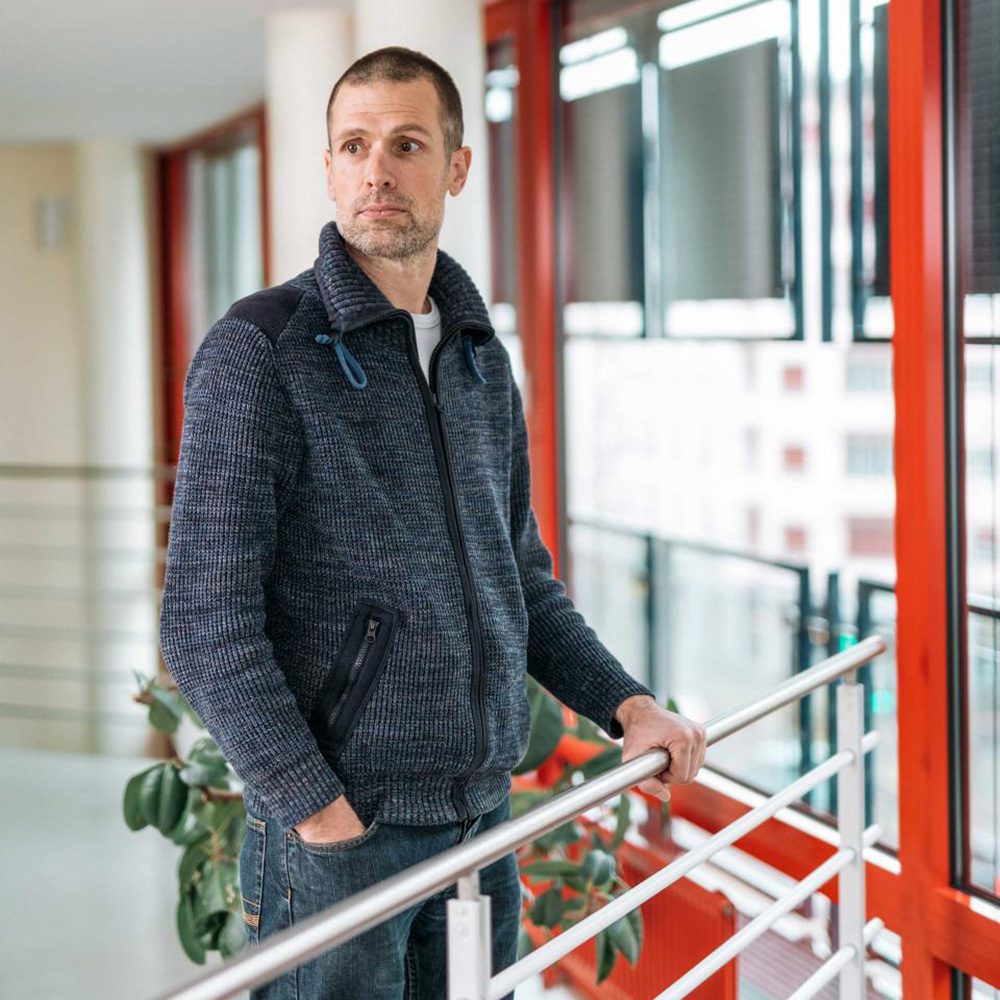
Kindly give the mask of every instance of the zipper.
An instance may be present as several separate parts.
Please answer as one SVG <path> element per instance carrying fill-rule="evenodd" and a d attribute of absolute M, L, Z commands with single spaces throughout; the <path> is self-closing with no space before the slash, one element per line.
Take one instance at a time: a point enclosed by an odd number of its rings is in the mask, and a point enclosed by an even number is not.
<path fill-rule="evenodd" d="M 424 376 L 416 350 L 415 328 L 409 313 L 401 310 L 409 325 L 408 350 L 424 398 L 434 449 L 442 479 L 447 519 L 458 566 L 469 623 L 473 663 L 470 699 L 474 725 L 474 744 L 472 760 L 467 770 L 455 778 L 452 788 L 452 799 L 458 810 L 470 819 L 471 811 L 463 795 L 468 783 L 486 756 L 486 737 L 483 674 L 485 660 L 476 594 L 460 519 L 457 497 L 447 447 L 442 409 L 437 392 L 437 365 L 441 350 L 459 330 L 471 324 L 453 324 L 444 332 L 432 352 L 429 362 L 429 382 Z"/>
<path fill-rule="evenodd" d="M 367 623 L 367 629 L 366 634 L 355 658 L 349 669 L 344 690 L 338 702 L 338 707 L 352 686 L 358 674 L 361 667 L 372 648 L 381 623 L 376 617 L 369 616 Z"/>
<path fill-rule="evenodd" d="M 366 620 L 366 631 L 347 671 L 331 674 L 320 693 L 312 717 L 313 726 L 321 745 L 336 758 L 358 719 L 361 709 L 367 704 L 384 666 L 385 660 L 374 667 L 376 672 L 367 683 L 363 682 L 369 660 L 377 646 L 380 633 L 384 633 L 383 625 L 389 630 L 387 640 L 378 644 L 386 655 L 394 618 L 394 613 L 385 621 L 369 610 Z"/>

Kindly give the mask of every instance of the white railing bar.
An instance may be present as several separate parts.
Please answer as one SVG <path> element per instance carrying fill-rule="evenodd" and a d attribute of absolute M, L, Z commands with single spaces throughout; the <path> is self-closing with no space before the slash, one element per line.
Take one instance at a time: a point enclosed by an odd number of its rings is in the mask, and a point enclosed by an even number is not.
<path fill-rule="evenodd" d="M 776 710 L 797 701 L 814 690 L 851 672 L 884 652 L 887 648 L 885 640 L 880 636 L 874 635 L 804 671 L 790 678 L 753 702 L 724 714 L 709 722 L 706 727 L 708 731 L 707 741 L 709 745 L 727 737 Z"/>
<path fill-rule="evenodd" d="M 601 803 L 668 768 L 670 760 L 667 750 L 650 750 L 475 837 L 369 887 L 315 915 L 272 934 L 254 948 L 205 973 L 174 992 L 162 995 L 164 1000 L 222 1000 L 252 986 L 262 984 L 334 946 L 356 936 L 457 882 L 461 876 L 486 866 L 525 843 L 560 826 Z M 800 673 L 753 702 L 715 718 L 706 725 L 708 746 L 861 666 L 885 651 L 886 641 L 876 634 Z"/>
<path fill-rule="evenodd" d="M 789 996 L 788 1000 L 810 1000 L 835 978 L 843 968 L 854 959 L 854 945 L 848 945 L 841 948 L 827 959 L 820 967 Z M 884 922 L 879 918 L 873 918 L 864 927 L 864 942 L 866 947 L 884 927 Z"/>
<path fill-rule="evenodd" d="M 807 875 L 792 889 L 773 903 L 653 1000 L 680 1000 L 722 967 L 753 941 L 767 931 L 780 918 L 799 905 L 808 897 L 855 860 L 855 849 L 844 847 Z M 875 843 L 882 831 L 876 823 L 865 831 L 864 846 L 870 846 Z"/>
<path fill-rule="evenodd" d="M 732 844 L 760 825 L 780 810 L 829 778 L 853 760 L 853 751 L 842 751 L 832 756 L 750 811 L 671 863 L 625 891 L 593 913 L 574 924 L 492 978 L 488 994 L 489 1000 L 499 1000 L 520 984 L 549 967 L 604 929 L 667 888 L 720 850 Z M 866 753 L 879 743 L 879 732 L 871 731 L 862 742 Z"/>

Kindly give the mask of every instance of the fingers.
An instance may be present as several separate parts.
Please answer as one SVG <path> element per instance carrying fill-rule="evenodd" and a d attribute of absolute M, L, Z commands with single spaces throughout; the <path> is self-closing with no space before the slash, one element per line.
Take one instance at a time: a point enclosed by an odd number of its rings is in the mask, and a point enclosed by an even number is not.
<path fill-rule="evenodd" d="M 678 740 L 671 747 L 671 764 L 668 770 L 659 776 L 662 780 L 674 783 L 685 784 L 693 782 L 704 761 L 707 749 L 705 728 L 697 723 L 691 723 L 691 728 L 684 738 Z"/>
<path fill-rule="evenodd" d="M 650 778 L 640 783 L 638 787 L 641 791 L 645 792 L 659 799 L 664 802 L 669 802 L 671 797 L 671 791 L 667 784 L 658 778 Z"/>

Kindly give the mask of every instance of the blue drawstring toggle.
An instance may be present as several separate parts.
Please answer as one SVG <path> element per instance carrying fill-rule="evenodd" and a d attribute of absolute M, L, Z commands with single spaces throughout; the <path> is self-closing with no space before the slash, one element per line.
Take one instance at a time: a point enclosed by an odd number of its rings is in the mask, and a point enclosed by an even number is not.
<path fill-rule="evenodd" d="M 333 342 L 333 337 L 327 334 L 317 334 L 314 339 L 318 343 L 324 345 L 329 344 Z"/>
<path fill-rule="evenodd" d="M 470 336 L 463 336 L 463 344 L 466 362 L 471 372 L 479 384 L 485 384 L 487 381 L 479 369 L 476 364 L 475 357 L 476 351 Z"/>
<path fill-rule="evenodd" d="M 345 375 L 354 388 L 363 389 L 367 384 L 367 376 L 359 363 L 344 345 L 342 341 L 338 341 L 335 346 L 335 350 Z"/>

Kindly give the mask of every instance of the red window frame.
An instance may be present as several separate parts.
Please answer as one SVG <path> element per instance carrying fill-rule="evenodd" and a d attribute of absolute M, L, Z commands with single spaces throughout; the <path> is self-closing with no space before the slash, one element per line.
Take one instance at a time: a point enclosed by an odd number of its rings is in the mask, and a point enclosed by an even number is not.
<path fill-rule="evenodd" d="M 261 224 L 264 284 L 270 284 L 267 139 L 265 105 L 260 104 L 158 152 L 157 163 L 161 256 L 162 394 L 162 425 L 161 452 L 171 464 L 177 462 L 183 419 L 183 382 L 190 359 L 189 303 L 186 211 L 187 207 L 186 160 L 193 152 L 213 148 L 250 129 L 256 132 L 261 152 Z"/>
<path fill-rule="evenodd" d="M 945 339 L 942 10 L 940 0 L 894 0 L 889 25 L 891 268 L 895 323 L 894 341 L 895 453 L 899 704 L 900 870 L 868 863 L 868 910 L 903 937 L 903 993 L 920 999 L 950 996 L 952 967 L 1000 987 L 1000 925 L 979 909 L 975 898 L 951 886 L 949 800 L 951 795 L 948 636 L 948 535 L 945 487 Z M 542 532 L 558 563 L 561 513 L 558 485 L 558 353 L 555 332 L 555 165 L 552 128 L 554 82 L 553 0 L 498 0 L 485 7 L 485 44 L 511 34 L 520 75 L 518 119 L 520 189 L 521 329 L 531 394 L 530 424 L 534 498 Z M 738 846 L 794 877 L 801 877 L 834 852 L 828 843 L 772 820 L 743 839 Z M 747 806 L 697 785 L 674 791 L 673 811 L 714 832 L 747 811 Z M 826 889 L 836 899 L 835 885 Z"/>

